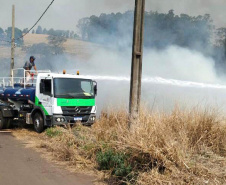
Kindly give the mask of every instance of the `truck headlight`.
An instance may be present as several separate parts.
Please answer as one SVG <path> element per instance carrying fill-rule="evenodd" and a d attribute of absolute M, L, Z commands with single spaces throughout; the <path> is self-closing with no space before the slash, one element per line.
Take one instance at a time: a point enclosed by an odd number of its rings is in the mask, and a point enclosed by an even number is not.
<path fill-rule="evenodd" d="M 59 117 L 54 119 L 56 120 L 54 121 L 59 122 L 65 122 L 65 118 L 60 117 L 62 118 Z"/>
<path fill-rule="evenodd" d="M 96 118 L 97 117 L 93 116 L 89 119 L 94 122 Z"/>

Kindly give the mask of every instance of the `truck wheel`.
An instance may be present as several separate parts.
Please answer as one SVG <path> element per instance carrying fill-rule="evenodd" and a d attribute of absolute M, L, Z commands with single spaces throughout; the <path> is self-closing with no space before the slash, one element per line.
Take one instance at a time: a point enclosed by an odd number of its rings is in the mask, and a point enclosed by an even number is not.
<path fill-rule="evenodd" d="M 43 132 L 44 128 L 44 123 L 43 116 L 39 113 L 35 113 L 34 118 L 33 116 L 34 130 L 38 133 L 39 133 Z"/>
<path fill-rule="evenodd" d="M 5 127 L 7 123 L 7 119 L 3 117 L 1 110 L 0 113 L 0 130 L 4 128 L 5 128 Z"/>

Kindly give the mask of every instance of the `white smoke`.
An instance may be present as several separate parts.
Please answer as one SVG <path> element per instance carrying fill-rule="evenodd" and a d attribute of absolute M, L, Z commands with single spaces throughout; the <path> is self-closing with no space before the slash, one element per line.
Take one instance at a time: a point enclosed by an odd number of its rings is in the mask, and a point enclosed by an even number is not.
<path fill-rule="evenodd" d="M 196 51 L 193 51 L 188 49 L 182 48 L 176 46 L 172 46 L 162 51 L 154 50 L 146 50 L 144 57 L 144 74 L 152 76 L 159 76 L 165 78 L 171 78 L 179 80 L 185 80 L 197 82 L 201 82 L 214 83 L 219 82 L 214 66 L 214 62 L 213 59 L 206 57 L 202 54 Z"/>
<path fill-rule="evenodd" d="M 198 104 L 201 106 L 209 106 L 220 107 L 226 110 L 226 98 L 224 98 L 226 91 L 226 87 L 221 79 L 218 77 L 214 68 L 214 60 L 198 52 L 176 46 L 172 46 L 164 50 L 145 49 L 144 53 L 143 62 L 142 98 L 142 101 L 146 103 L 149 106 L 153 106 L 157 109 L 166 110 L 171 110 L 177 104 L 188 107 L 196 106 Z M 98 91 L 97 104 L 99 113 L 105 107 L 112 106 L 119 107 L 123 104 L 128 106 L 129 97 L 129 93 L 131 62 L 131 58 L 132 54 L 130 49 L 122 51 L 112 49 L 112 48 L 98 49 L 93 51 L 93 56 L 87 61 L 77 60 L 75 66 L 80 69 L 80 73 L 98 82 Z M 71 65 L 69 68 L 73 71 L 75 71 Z"/>
<path fill-rule="evenodd" d="M 202 54 L 196 51 L 193 51 L 188 49 L 175 46 L 172 46 L 168 48 L 163 50 L 149 49 L 144 49 L 143 64 L 143 77 L 160 77 L 168 79 L 182 80 L 189 81 L 207 83 L 219 83 L 221 82 L 216 73 L 214 66 L 214 62 L 212 58 L 206 57 Z M 93 56 L 87 61 L 83 61 L 77 60 L 76 66 L 82 71 L 86 74 L 104 75 L 111 76 L 130 76 L 131 64 L 131 57 L 132 55 L 130 50 L 119 51 L 109 48 L 107 49 L 99 49 L 93 50 Z"/>

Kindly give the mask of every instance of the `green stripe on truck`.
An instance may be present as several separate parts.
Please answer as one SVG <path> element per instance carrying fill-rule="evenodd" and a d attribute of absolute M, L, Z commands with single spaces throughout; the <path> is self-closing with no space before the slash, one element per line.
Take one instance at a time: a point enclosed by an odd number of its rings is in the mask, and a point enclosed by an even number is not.
<path fill-rule="evenodd" d="M 47 111 L 42 104 L 39 104 L 39 100 L 37 96 L 35 96 L 35 105 L 39 107 L 44 111 L 45 115 L 49 116 L 47 115 L 49 115 Z"/>
<path fill-rule="evenodd" d="M 57 101 L 57 106 L 95 106 L 95 99 L 70 99 L 58 98 Z"/>

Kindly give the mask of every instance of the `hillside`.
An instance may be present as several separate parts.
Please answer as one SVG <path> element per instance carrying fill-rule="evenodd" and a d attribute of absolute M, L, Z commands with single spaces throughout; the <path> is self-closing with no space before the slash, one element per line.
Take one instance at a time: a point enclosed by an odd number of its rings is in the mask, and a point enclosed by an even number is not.
<path fill-rule="evenodd" d="M 83 41 L 79 40 L 69 39 L 64 43 L 65 52 L 72 55 L 75 55 L 82 58 L 86 58 L 91 55 L 91 52 L 89 51 L 96 49 L 94 48 L 100 47 L 99 45 L 88 42 Z M 48 43 L 47 36 L 48 38 L 48 35 L 36 34 L 28 34 L 24 39 L 24 44 L 27 48 L 28 47 L 34 44 L 43 43 Z"/>
<path fill-rule="evenodd" d="M 75 56 L 79 59 L 88 60 L 92 55 L 93 51 L 97 48 L 101 48 L 101 46 L 96 44 L 83 41 L 79 40 L 68 39 L 64 44 L 65 53 L 70 55 Z M 24 38 L 24 48 L 32 46 L 33 44 L 44 43 L 48 43 L 47 36 L 48 38 L 48 35 L 36 34 L 27 34 Z M 28 59 L 26 57 L 26 52 L 20 47 L 16 47 L 15 52 L 15 67 L 20 67 L 23 62 Z M 0 46 L 0 62 L 4 59 L 10 59 L 11 52 L 11 48 L 10 47 L 6 47 Z"/>

